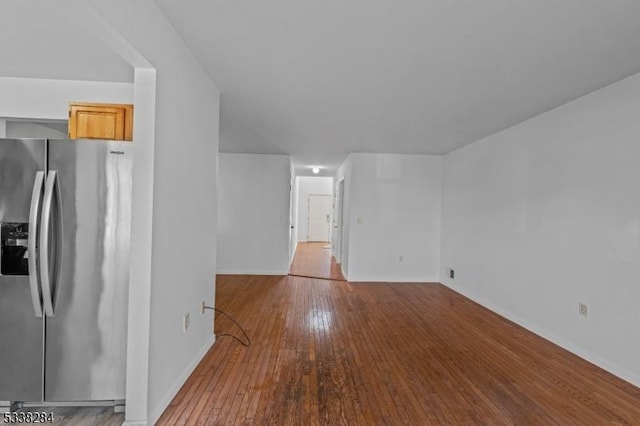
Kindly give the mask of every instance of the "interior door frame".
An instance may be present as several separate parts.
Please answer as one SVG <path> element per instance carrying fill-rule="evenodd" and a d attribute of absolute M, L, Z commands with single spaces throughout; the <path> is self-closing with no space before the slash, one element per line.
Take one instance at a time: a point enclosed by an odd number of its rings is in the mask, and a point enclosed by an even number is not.
<path fill-rule="evenodd" d="M 334 230 L 336 228 L 334 249 L 335 249 L 334 255 L 337 264 L 342 264 L 343 240 L 343 228 L 344 206 L 344 178 L 338 182 L 338 187 L 336 191 L 336 202 L 334 216 Z"/>

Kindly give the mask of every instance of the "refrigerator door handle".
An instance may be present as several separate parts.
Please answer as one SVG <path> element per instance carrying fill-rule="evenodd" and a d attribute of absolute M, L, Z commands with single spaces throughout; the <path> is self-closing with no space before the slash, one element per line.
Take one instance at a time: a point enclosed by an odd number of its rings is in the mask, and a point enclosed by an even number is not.
<path fill-rule="evenodd" d="M 30 207 L 28 245 L 28 261 L 30 289 L 34 312 L 37 318 L 41 318 L 43 314 L 42 307 L 42 302 L 39 283 L 39 275 L 37 266 L 37 242 L 38 230 L 40 226 L 39 221 L 40 218 L 38 214 L 40 210 L 40 205 L 42 197 L 42 190 L 44 182 L 44 171 L 38 171 L 35 178 Z"/>
<path fill-rule="evenodd" d="M 50 263 L 50 254 L 49 239 L 54 191 L 56 187 L 57 175 L 57 171 L 49 171 L 47 177 L 45 186 L 44 201 L 42 209 L 40 241 L 40 265 L 43 301 L 45 315 L 51 317 L 54 315 L 52 281 Z M 54 253 L 57 257 L 59 253 Z M 60 262 L 56 261 L 56 265 Z M 57 231 L 54 227 L 54 232 Z"/>

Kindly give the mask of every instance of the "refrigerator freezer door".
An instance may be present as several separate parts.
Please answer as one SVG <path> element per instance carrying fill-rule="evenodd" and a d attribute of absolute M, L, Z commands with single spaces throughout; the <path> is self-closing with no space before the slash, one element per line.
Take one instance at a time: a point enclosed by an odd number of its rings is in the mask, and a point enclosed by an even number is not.
<path fill-rule="evenodd" d="M 46 318 L 46 346 L 45 397 L 46 401 L 72 401 L 125 399 L 126 333 L 127 322 L 132 163 L 131 143 L 90 140 L 50 140 L 49 145 L 49 173 L 56 171 L 61 201 L 53 200 L 52 211 L 61 216 L 63 237 L 59 248 L 50 250 L 51 256 L 60 256 L 61 267 L 52 278 L 53 316 Z M 53 214 L 51 229 L 55 228 L 57 220 Z M 52 239 L 57 232 L 51 230 Z"/>
<path fill-rule="evenodd" d="M 0 274 L 0 401 L 42 401 L 43 373 L 43 341 L 44 337 L 43 320 L 35 315 L 29 278 L 21 268 L 5 268 L 5 272 Z M 45 169 L 45 140 L 37 140 L 0 139 L 0 223 L 7 225 L 1 227 L 3 231 L 2 256 L 16 254 L 22 246 L 22 264 L 29 264 L 28 251 L 25 246 L 24 235 L 20 237 L 17 233 L 27 233 L 27 241 L 36 228 L 35 224 L 29 223 L 32 194 L 37 172 Z M 29 275 L 36 271 L 28 270 Z"/>
<path fill-rule="evenodd" d="M 63 231 L 61 211 L 60 206 L 61 201 L 59 188 L 56 171 L 48 171 L 47 176 L 44 194 L 44 199 L 41 211 L 41 225 L 39 251 L 40 255 L 39 262 L 40 266 L 39 270 L 42 294 L 42 304 L 45 315 L 50 317 L 54 315 L 54 309 L 56 289 L 58 283 L 61 255 L 61 246 L 63 242 Z"/>

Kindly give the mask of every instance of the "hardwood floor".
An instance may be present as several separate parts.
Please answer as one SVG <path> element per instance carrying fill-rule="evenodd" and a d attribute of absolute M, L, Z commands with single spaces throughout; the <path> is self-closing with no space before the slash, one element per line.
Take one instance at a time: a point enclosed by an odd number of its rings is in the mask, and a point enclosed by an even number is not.
<path fill-rule="evenodd" d="M 293 261 L 290 267 L 289 274 L 295 276 L 345 281 L 345 279 L 341 272 L 339 265 L 337 265 L 331 254 L 331 249 L 325 247 L 329 244 L 325 242 L 298 242 Z"/>
<path fill-rule="evenodd" d="M 352 283 L 293 277 L 255 276 L 218 276 L 216 305 L 244 325 L 253 343 L 248 349 L 227 336 L 219 338 L 163 415 L 159 424 L 351 425 L 404 424 L 429 425 L 577 425 L 640 424 L 640 390 L 489 311 L 439 284 Z M 218 315 L 216 319 L 216 333 L 231 332 L 240 335 L 229 321 Z"/>

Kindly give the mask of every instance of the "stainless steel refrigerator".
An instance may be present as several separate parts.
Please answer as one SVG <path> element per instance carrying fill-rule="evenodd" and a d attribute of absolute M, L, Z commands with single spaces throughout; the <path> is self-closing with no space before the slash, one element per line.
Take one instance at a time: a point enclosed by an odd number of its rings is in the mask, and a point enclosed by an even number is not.
<path fill-rule="evenodd" d="M 126 329 L 127 320 L 132 164 L 131 143 L 89 140 L 0 139 L 0 232 L 1 236 L 0 297 L 0 401 L 38 402 L 116 400 L 125 399 Z"/>

